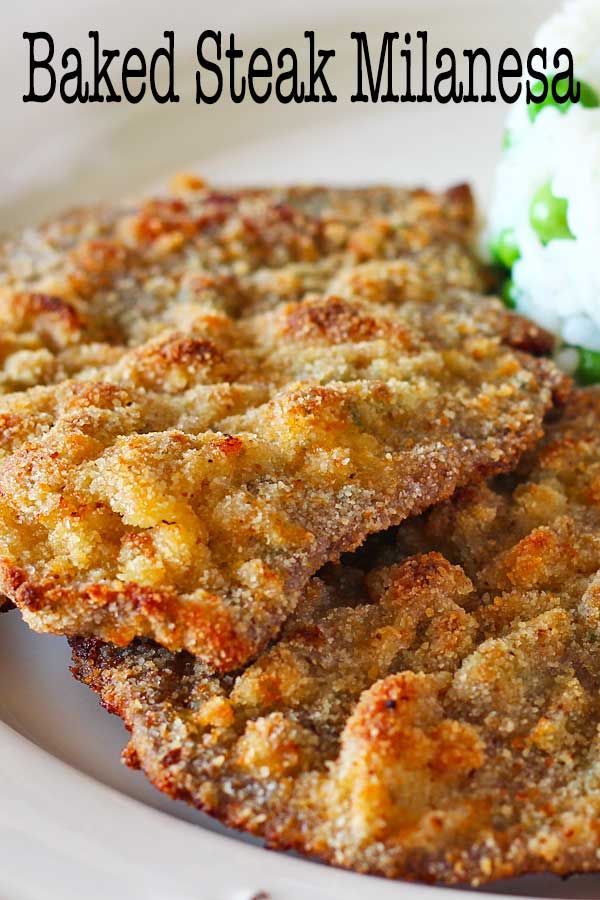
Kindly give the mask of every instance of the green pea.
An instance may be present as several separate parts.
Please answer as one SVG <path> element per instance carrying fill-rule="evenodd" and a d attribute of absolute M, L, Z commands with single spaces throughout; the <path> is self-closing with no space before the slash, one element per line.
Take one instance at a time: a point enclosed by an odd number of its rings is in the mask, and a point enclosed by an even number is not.
<path fill-rule="evenodd" d="M 600 105 L 600 97 L 597 91 L 590 85 L 587 82 L 581 81 L 579 82 L 581 91 L 579 103 L 585 108 L 598 108 Z"/>
<path fill-rule="evenodd" d="M 568 201 L 564 198 L 556 197 L 552 191 L 551 182 L 547 181 L 534 195 L 530 208 L 530 224 L 544 245 L 553 240 L 575 239 L 569 227 L 567 214 L 568 208 Z"/>
<path fill-rule="evenodd" d="M 548 78 L 548 91 L 545 99 L 540 103 L 531 102 L 528 106 L 528 113 L 530 121 L 534 122 L 537 117 L 543 109 L 550 107 L 556 108 L 560 113 L 564 114 L 574 105 L 569 99 L 561 103 L 557 103 L 552 92 L 552 86 L 554 82 L 554 77 Z M 586 82 L 580 80 L 580 98 L 579 103 L 586 108 L 595 108 L 600 106 L 600 98 L 594 88 Z M 537 82 L 532 88 L 532 93 L 536 96 L 542 95 L 542 82 Z M 567 92 L 568 82 L 566 79 L 560 79 L 563 84 L 563 90 L 556 90 L 560 97 L 565 97 Z"/>
<path fill-rule="evenodd" d="M 520 250 L 516 242 L 514 229 L 510 228 L 506 228 L 501 231 L 497 239 L 491 246 L 491 252 L 494 260 L 507 269 L 511 269 L 521 256 Z"/>
<path fill-rule="evenodd" d="M 508 129 L 504 131 L 502 142 L 502 150 L 508 150 L 513 146 L 514 142 L 514 136 L 513 132 Z"/>
<path fill-rule="evenodd" d="M 517 302 L 516 298 L 517 294 L 515 285 L 511 278 L 507 278 L 504 282 L 501 289 L 501 296 L 506 306 L 510 309 L 515 309 L 517 306 Z"/>
<path fill-rule="evenodd" d="M 578 348 L 579 356 L 579 363 L 576 372 L 576 377 L 581 384 L 588 385 L 594 384 L 600 382 L 600 352 L 583 348 Z"/>

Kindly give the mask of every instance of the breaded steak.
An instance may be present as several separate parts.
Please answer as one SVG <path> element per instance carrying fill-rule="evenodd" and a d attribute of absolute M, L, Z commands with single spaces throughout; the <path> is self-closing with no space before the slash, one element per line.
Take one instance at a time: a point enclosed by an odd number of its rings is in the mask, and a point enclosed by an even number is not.
<path fill-rule="evenodd" d="M 396 543 L 376 549 L 379 560 L 364 572 L 347 565 L 327 568 L 310 582 L 305 598 L 278 641 L 240 673 L 216 677 L 188 653 L 172 654 L 144 640 L 122 650 L 89 638 L 73 640 L 74 674 L 98 692 L 105 707 L 122 717 L 132 734 L 125 761 L 142 767 L 160 790 L 198 806 L 232 826 L 264 836 L 272 847 L 291 848 L 358 871 L 436 882 L 478 884 L 535 870 L 562 874 L 600 869 L 600 432 L 600 390 L 581 391 L 517 475 L 472 490 L 418 520 L 399 526 Z M 422 552 L 404 559 L 406 547 Z"/>
<path fill-rule="evenodd" d="M 130 349 L 163 332 L 187 332 L 194 320 L 212 310 L 235 319 L 317 292 L 356 293 L 377 301 L 432 300 L 453 287 L 477 292 L 489 288 L 489 275 L 469 249 L 473 236 L 474 202 L 467 186 L 457 186 L 438 196 L 426 191 L 395 188 L 331 189 L 318 187 L 215 191 L 191 176 L 175 178 L 172 197 L 150 199 L 138 205 L 76 210 L 38 229 L 30 229 L 0 246 L 0 394 L 58 382 L 74 376 L 93 378 L 96 369 L 114 363 Z M 6 444 L 29 435 L 29 426 L 12 404 L 0 416 Z M 203 350 L 188 343 L 184 349 L 189 363 L 194 349 L 199 357 Z M 161 380 L 161 358 L 155 380 Z M 236 397 L 227 407 L 237 409 Z"/>
<path fill-rule="evenodd" d="M 543 416 L 565 385 L 552 365 L 512 349 L 547 350 L 547 336 L 507 312 L 498 301 L 435 283 L 409 290 L 399 259 L 351 266 L 372 227 L 379 238 L 368 244 L 373 254 L 397 254 L 418 237 L 417 255 L 431 252 L 438 274 L 445 271 L 437 242 L 469 233 L 470 219 L 463 190 L 441 196 L 383 191 L 293 191 L 205 196 L 145 210 L 112 229 L 143 243 L 160 242 L 150 275 L 128 297 L 124 273 L 88 285 L 92 314 L 83 350 L 94 327 L 105 328 L 96 305 L 103 296 L 116 329 L 115 360 L 79 370 L 77 377 L 9 394 L 0 399 L 0 590 L 19 607 L 28 623 L 37 630 L 99 637 L 121 645 L 146 636 L 172 650 L 187 649 L 221 672 L 237 668 L 262 649 L 294 609 L 307 581 L 324 563 L 357 546 L 367 536 L 449 497 L 457 487 L 509 469 L 538 437 Z M 278 290 L 261 312 L 252 303 L 229 312 L 217 306 L 228 292 L 212 286 L 209 300 L 171 294 L 160 279 L 181 284 L 200 265 L 239 267 L 242 279 L 264 267 L 325 258 L 333 220 L 344 262 L 335 261 L 336 291 L 284 302 Z M 77 219 L 74 233 L 87 232 Z"/>
<path fill-rule="evenodd" d="M 51 383 L 114 362 L 130 347 L 141 344 L 165 329 L 186 329 L 195 316 L 210 309 L 238 318 L 316 293 L 356 293 L 357 283 L 364 298 L 397 302 L 405 299 L 432 300 L 452 287 L 481 292 L 489 286 L 489 276 L 469 248 L 474 229 L 473 197 L 463 185 L 439 195 L 395 188 L 342 189 L 296 188 L 218 192 L 189 179 L 180 179 L 176 195 L 129 206 L 74 211 L 41 228 L 28 230 L 0 247 L 0 393 Z M 380 260 L 388 264 L 384 271 L 376 266 Z"/>

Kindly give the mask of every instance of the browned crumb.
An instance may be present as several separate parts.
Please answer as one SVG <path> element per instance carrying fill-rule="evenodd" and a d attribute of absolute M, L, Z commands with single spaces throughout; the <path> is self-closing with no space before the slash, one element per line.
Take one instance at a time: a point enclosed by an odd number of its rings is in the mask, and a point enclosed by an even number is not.
<path fill-rule="evenodd" d="M 510 468 L 539 435 L 542 418 L 564 383 L 552 365 L 512 349 L 547 350 L 546 335 L 508 313 L 497 300 L 449 288 L 465 282 L 458 259 L 467 259 L 473 208 L 464 189 L 440 195 L 382 189 L 340 192 L 294 189 L 226 195 L 202 191 L 188 200 L 155 201 L 129 215 L 105 220 L 93 214 L 67 219 L 42 233 L 62 302 L 49 302 L 39 272 L 40 247 L 29 294 L 11 282 L 9 309 L 48 338 L 45 350 L 89 348 L 92 337 L 117 355 L 72 379 L 8 394 L 0 402 L 0 591 L 13 600 L 33 629 L 58 633 L 92 635 L 123 645 L 137 637 L 150 637 L 172 650 L 187 649 L 221 671 L 237 668 L 264 647 L 294 608 L 309 577 L 324 563 L 359 545 L 363 538 L 450 496 L 457 487 Z M 292 291 L 292 303 L 282 285 L 292 266 L 326 260 L 337 293 L 304 296 L 306 285 Z M 243 298 L 229 310 L 221 267 L 243 279 L 279 273 L 269 301 Z M 28 236 L 10 250 L 9 283 L 22 268 Z M 76 298 L 62 289 L 74 258 L 86 274 L 76 279 Z M 89 247 L 89 235 L 105 228 L 114 244 Z M 480 267 L 470 259 L 465 277 L 483 278 Z M 82 345 L 74 333 L 85 322 Z"/>
<path fill-rule="evenodd" d="M 198 806 L 232 826 L 264 836 L 272 847 L 291 848 L 358 871 L 436 882 L 481 884 L 496 878 L 541 871 L 563 874 L 600 869 L 599 690 L 600 596 L 600 390 L 579 391 L 561 420 L 550 426 L 539 450 L 516 475 L 473 490 L 398 529 L 396 544 L 375 551 L 393 564 L 363 572 L 348 565 L 328 569 L 311 581 L 304 602 L 286 626 L 281 639 L 238 674 L 216 677 L 188 653 L 172 654 L 146 641 L 122 650 L 88 638 L 74 640 L 74 674 L 98 692 L 107 708 L 121 716 L 132 733 L 128 754 L 162 791 Z M 408 548 L 418 554 L 398 562 Z"/>
<path fill-rule="evenodd" d="M 469 248 L 473 235 L 473 201 L 467 186 L 458 187 L 438 195 L 421 190 L 378 187 L 363 189 L 292 188 L 216 191 L 191 178 L 179 180 L 176 196 L 148 200 L 138 206 L 77 210 L 41 228 L 29 230 L 0 247 L 0 394 L 47 384 L 115 362 L 127 350 L 169 329 L 186 330 L 209 310 L 239 318 L 317 293 L 358 293 L 377 302 L 427 301 L 453 288 L 484 292 L 490 285 L 490 276 Z M 377 262 L 390 263 L 388 270 L 376 272 Z"/>
<path fill-rule="evenodd" d="M 173 196 L 148 200 L 136 206 L 77 210 L 38 229 L 29 229 L 0 248 L 0 394 L 58 382 L 73 376 L 93 378 L 97 369 L 115 363 L 129 350 L 162 333 L 186 332 L 213 311 L 235 319 L 316 293 L 360 294 L 376 302 L 400 303 L 406 300 L 432 300 L 451 289 L 486 290 L 491 284 L 490 276 L 469 249 L 473 234 L 473 199 L 467 186 L 457 186 L 438 196 L 424 190 L 378 187 L 364 189 L 292 188 L 215 191 L 198 178 L 182 175 L 173 180 Z M 49 419 L 42 407 L 34 424 L 12 403 L 0 413 L 0 426 L 5 446 L 29 436 Z M 180 372 L 198 348 L 188 341 L 181 355 Z M 152 381 L 152 353 L 144 366 Z M 239 391 L 226 406 L 235 412 Z M 160 354 L 154 380 L 161 378 Z"/>

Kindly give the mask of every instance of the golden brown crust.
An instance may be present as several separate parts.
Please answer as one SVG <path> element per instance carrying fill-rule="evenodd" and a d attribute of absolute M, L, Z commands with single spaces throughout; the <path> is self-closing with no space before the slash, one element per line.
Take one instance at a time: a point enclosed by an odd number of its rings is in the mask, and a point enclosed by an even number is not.
<path fill-rule="evenodd" d="M 469 305 L 501 314 L 493 300 L 462 298 L 462 313 L 438 303 L 434 315 L 409 304 L 399 310 L 331 297 L 289 305 L 238 324 L 207 321 L 194 337 L 158 339 L 132 351 L 102 373 L 105 381 L 71 382 L 6 397 L 3 404 L 12 421 L 1 437 L 8 453 L 0 469 L 0 590 L 15 602 L 33 628 L 71 634 L 93 634 L 123 645 L 136 636 L 150 636 L 172 649 L 187 648 L 221 669 L 236 668 L 271 639 L 294 606 L 308 577 L 329 559 L 358 545 L 366 534 L 383 529 L 451 495 L 456 487 L 512 467 L 539 435 L 542 418 L 550 404 L 555 376 L 548 364 L 521 357 L 463 320 Z"/>
<path fill-rule="evenodd" d="M 295 849 L 359 871 L 436 882 L 478 884 L 527 872 L 550 871 L 561 874 L 598 869 L 600 678 L 600 390 L 580 391 L 518 473 L 466 491 L 456 499 L 400 527 L 393 542 L 385 541 L 355 559 L 367 565 L 367 572 L 346 566 L 322 570 L 277 642 L 237 675 L 216 677 L 187 653 L 174 655 L 146 641 L 121 650 L 93 640 L 74 640 L 74 670 L 132 730 L 127 759 L 139 764 L 162 791 L 194 804 L 230 825 L 264 836 L 271 846 Z"/>
<path fill-rule="evenodd" d="M 222 671 L 238 667 L 276 635 L 309 578 L 322 564 L 357 546 L 363 538 L 450 496 L 456 487 L 508 469 L 539 436 L 542 419 L 564 382 L 550 363 L 513 351 L 524 343 L 545 350 L 544 335 L 519 323 L 499 302 L 456 288 L 480 285 L 486 277 L 469 252 L 473 208 L 465 188 L 441 195 L 385 189 L 339 191 L 292 189 L 224 194 L 201 190 L 184 199 L 155 200 L 127 213 L 81 213 L 21 239 L 8 253 L 6 315 L 19 334 L 42 340 L 54 383 L 0 397 L 0 587 L 35 629 L 68 634 L 89 634 L 121 644 L 147 636 L 174 650 L 185 648 Z M 26 364 L 34 382 L 45 378 Z"/>
<path fill-rule="evenodd" d="M 128 349 L 171 327 L 186 328 L 196 315 L 210 309 L 238 318 L 316 293 L 359 293 L 377 302 L 426 301 L 453 288 L 484 292 L 491 285 L 490 276 L 469 248 L 473 235 L 473 200 L 467 187 L 454 188 L 443 194 L 382 187 L 361 189 L 293 188 L 215 191 L 192 178 L 179 178 L 176 187 L 179 195 L 149 200 L 137 206 L 78 210 L 35 230 L 29 230 L 0 247 L 0 394 L 47 384 L 115 362 Z M 372 276 L 373 261 L 394 261 L 388 274 Z"/>

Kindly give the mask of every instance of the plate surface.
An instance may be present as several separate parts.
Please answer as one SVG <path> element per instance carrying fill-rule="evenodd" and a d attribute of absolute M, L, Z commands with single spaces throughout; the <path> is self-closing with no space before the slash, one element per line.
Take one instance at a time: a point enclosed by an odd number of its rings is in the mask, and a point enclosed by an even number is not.
<path fill-rule="evenodd" d="M 218 11 L 206 0 L 175 0 L 170 4 L 130 1 L 124 17 L 122 0 L 78 0 L 76 22 L 67 0 L 21 0 L 19 8 L 3 11 L 6 40 L 0 64 L 0 107 L 2 111 L 0 228 L 5 229 L 48 216 L 68 205 L 130 194 L 162 182 L 169 172 L 193 169 L 221 183 L 292 181 L 421 183 L 434 186 L 465 180 L 473 182 L 484 205 L 507 111 L 502 105 L 362 105 L 348 103 L 354 76 L 351 30 L 413 32 L 427 28 L 433 47 L 526 47 L 537 22 L 556 5 L 548 0 L 497 2 L 493 0 L 383 0 L 373 3 L 305 0 L 302 4 L 257 0 L 252 4 L 221 2 Z M 68 675 L 69 656 L 65 640 L 31 634 L 14 612 L 0 618 L 0 900 L 98 900 L 126 896 L 132 900 L 249 900 L 265 891 L 272 900 L 335 900 L 339 898 L 429 900 L 468 898 L 471 892 L 403 885 L 347 873 L 259 848 L 256 843 L 231 834 L 197 812 L 163 798 L 140 775 L 121 766 L 118 757 L 127 737 L 119 721 L 98 709 L 96 698 Z M 175 29 L 181 103 L 173 107 L 106 105 L 97 107 L 24 104 L 26 61 L 22 31 L 44 28 L 54 35 L 58 53 L 70 44 L 85 45 L 87 30 L 98 28 L 107 46 L 156 46 L 165 28 Z M 323 46 L 338 49 L 332 76 L 339 98 L 338 104 L 290 106 L 221 103 L 207 109 L 193 104 L 195 38 L 204 27 L 234 31 L 241 47 L 303 47 L 302 31 L 314 28 Z M 600 897 L 600 876 L 560 880 L 548 876 L 498 884 L 480 897 L 505 895 L 578 900 Z"/>

